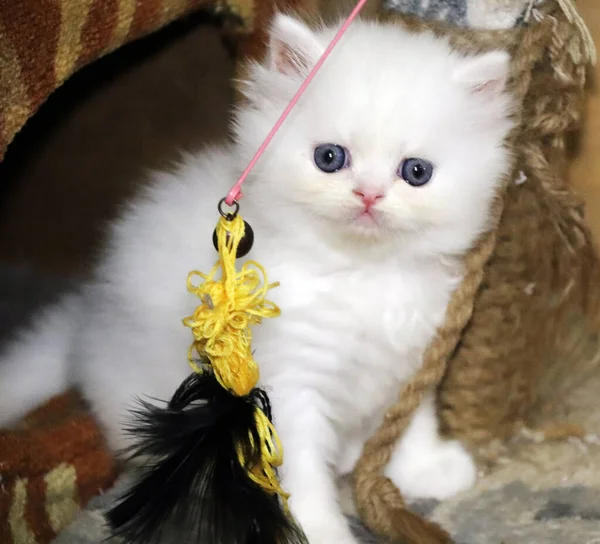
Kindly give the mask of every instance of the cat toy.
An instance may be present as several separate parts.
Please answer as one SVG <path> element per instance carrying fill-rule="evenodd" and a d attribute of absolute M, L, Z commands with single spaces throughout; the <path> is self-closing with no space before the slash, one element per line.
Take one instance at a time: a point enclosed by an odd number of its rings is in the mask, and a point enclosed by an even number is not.
<path fill-rule="evenodd" d="M 280 315 L 280 309 L 264 297 L 278 283 L 268 284 L 266 273 L 260 264 L 249 260 L 237 271 L 235 261 L 249 253 L 255 240 L 252 228 L 239 215 L 242 184 L 328 56 L 368 0 L 359 1 L 299 88 L 232 189 L 218 204 L 220 218 L 213 234 L 213 243 L 220 257 L 208 275 L 193 270 L 187 277 L 187 289 L 202 301 L 192 315 L 183 319 L 183 324 L 191 329 L 193 341 L 187 355 L 192 372 L 164 407 L 141 400 L 133 414 L 135 423 L 129 429 L 135 441 L 126 453 L 130 458 L 143 460 L 136 482 L 107 514 L 112 533 L 128 544 L 156 544 L 160 542 L 210 544 L 306 544 L 306 539 L 288 510 L 288 495 L 280 486 L 276 471 L 283 462 L 283 450 L 272 421 L 269 399 L 265 391 L 258 387 L 259 370 L 251 350 L 251 326 Z"/>

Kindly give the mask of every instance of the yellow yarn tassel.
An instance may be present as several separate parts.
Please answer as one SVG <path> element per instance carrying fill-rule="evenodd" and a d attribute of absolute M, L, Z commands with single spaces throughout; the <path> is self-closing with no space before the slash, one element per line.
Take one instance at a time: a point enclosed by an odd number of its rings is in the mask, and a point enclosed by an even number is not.
<path fill-rule="evenodd" d="M 255 413 L 258 434 L 261 441 L 261 464 L 250 468 L 248 475 L 252 480 L 268 492 L 274 494 L 279 494 L 287 511 L 288 506 L 287 502 L 289 495 L 280 486 L 275 470 L 283 463 L 282 447 L 273 425 L 261 409 L 257 407 Z M 238 448 L 238 458 L 242 468 L 247 465 L 243 450 Z M 253 437 L 251 436 L 251 443 L 253 443 Z"/>
<path fill-rule="evenodd" d="M 219 252 L 219 259 L 208 275 L 194 270 L 188 275 L 187 286 L 189 292 L 196 295 L 202 302 L 191 315 L 183 320 L 184 325 L 191 329 L 194 340 L 188 352 L 188 361 L 192 369 L 198 373 L 203 372 L 203 367 L 197 364 L 196 359 L 208 359 L 216 378 L 224 389 L 237 396 L 247 396 L 256 387 L 259 377 L 259 370 L 251 351 L 251 325 L 258 324 L 264 319 L 280 315 L 280 309 L 273 303 L 265 299 L 268 290 L 278 285 L 278 283 L 268 284 L 266 272 L 261 265 L 253 261 L 246 262 L 238 272 L 235 267 L 237 249 L 244 235 L 245 225 L 239 214 L 232 217 L 221 217 L 217 227 L 217 236 Z M 248 468 L 249 477 L 268 492 L 279 495 L 287 506 L 288 495 L 281 489 L 274 470 L 283 463 L 282 447 L 273 425 L 263 411 L 257 405 L 255 414 L 256 426 L 260 439 L 261 461 L 260 465 Z M 242 450 L 238 448 L 238 459 L 244 468 L 247 463 Z"/>

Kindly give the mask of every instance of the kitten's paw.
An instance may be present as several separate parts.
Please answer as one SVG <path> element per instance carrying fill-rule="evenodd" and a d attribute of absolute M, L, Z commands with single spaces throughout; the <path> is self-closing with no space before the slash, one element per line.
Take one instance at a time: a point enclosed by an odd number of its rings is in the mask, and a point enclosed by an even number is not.
<path fill-rule="evenodd" d="M 349 525 L 344 516 L 338 511 L 333 512 L 328 509 L 322 508 L 315 504 L 302 506 L 300 505 L 293 509 L 295 516 L 306 536 L 309 544 L 359 544 L 351 532 Z"/>
<path fill-rule="evenodd" d="M 462 491 L 469 489 L 475 484 L 477 472 L 474 460 L 458 440 L 457 441 L 439 442 L 429 448 L 414 452 L 394 456 L 387 468 L 386 473 L 398 487 L 406 498 L 421 499 L 429 498 L 441 500 L 449 498 Z"/>
<path fill-rule="evenodd" d="M 306 530 L 305 533 L 309 544 L 360 544 L 353 535 L 345 530 L 337 530 L 337 529 L 325 526 L 321 526 L 316 530 Z"/>

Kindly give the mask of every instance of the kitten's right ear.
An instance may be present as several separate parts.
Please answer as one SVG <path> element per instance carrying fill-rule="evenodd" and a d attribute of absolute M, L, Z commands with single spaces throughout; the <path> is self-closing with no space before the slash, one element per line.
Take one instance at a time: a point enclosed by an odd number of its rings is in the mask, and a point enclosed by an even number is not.
<path fill-rule="evenodd" d="M 287 75 L 306 76 L 322 54 L 325 49 L 311 29 L 301 22 L 287 15 L 276 14 L 272 23 L 269 34 L 269 54 L 268 63 L 271 70 Z"/>
<path fill-rule="evenodd" d="M 454 75 L 455 81 L 465 86 L 474 94 L 480 94 L 490 98 L 498 95 L 504 92 L 509 74 L 510 66 L 510 55 L 504 51 L 499 50 L 468 57 L 462 60 L 460 65 L 455 71 Z"/>

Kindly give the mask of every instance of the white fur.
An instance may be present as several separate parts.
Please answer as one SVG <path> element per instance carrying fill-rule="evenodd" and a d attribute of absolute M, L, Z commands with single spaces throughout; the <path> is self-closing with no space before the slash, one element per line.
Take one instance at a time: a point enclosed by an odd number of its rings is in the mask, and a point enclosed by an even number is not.
<path fill-rule="evenodd" d="M 335 479 L 352 470 L 367 437 L 380 423 L 382 415 L 420 365 L 422 355 L 443 320 L 448 298 L 461 279 L 461 257 L 488 226 L 489 207 L 509 161 L 502 142 L 510 126 L 507 116 L 509 102 L 503 92 L 508 56 L 499 52 L 468 60 L 453 52 L 447 43 L 428 34 L 411 35 L 396 27 L 356 22 L 326 63 L 251 175 L 242 200 L 242 215 L 255 229 L 256 243 L 248 258 L 258 260 L 281 285 L 270 293 L 284 314 L 255 328 L 253 345 L 261 370 L 261 383 L 271 394 L 276 425 L 286 450 L 282 484 L 292 493 L 292 508 L 313 544 L 355 543 L 339 507 Z M 239 174 L 333 34 L 331 27 L 313 32 L 291 18 L 279 16 L 274 26 L 270 61 L 252 69 L 246 90 L 249 103 L 236 114 L 236 144 L 186 156 L 177 172 L 155 174 L 151 188 L 133 203 L 113 227 L 111 241 L 94 280 L 45 318 L 6 351 L 0 367 L 0 421 L 7 422 L 72 383 L 83 390 L 114 449 L 127 444 L 121 429 L 131 402 L 139 396 L 167 399 L 189 372 L 185 355 L 192 336 L 180 322 L 199 302 L 185 291 L 185 280 L 190 269 L 208 270 L 216 259 L 210 236 L 218 218 L 216 204 Z M 419 411 L 388 467 L 388 474 L 408 495 L 444 498 L 473 484 L 475 472 L 471 457 L 458 443 L 439 440 L 435 413 L 431 399 Z M 313 163 L 313 146 L 327 142 L 343 145 L 353 153 L 351 167 L 334 174 L 321 173 Z M 437 167 L 431 183 L 414 188 L 396 176 L 399 163 L 406 157 L 424 157 Z M 373 208 L 374 221 L 361 221 L 362 202 L 351 192 L 359 187 L 386 193 Z"/>
<path fill-rule="evenodd" d="M 476 468 L 470 455 L 458 440 L 446 441 L 441 439 L 438 434 L 438 427 L 433 394 L 429 394 L 420 406 L 394 452 L 385 472 L 403 492 L 406 498 L 432 498 L 443 500 L 451 497 L 457 493 L 471 487 L 476 481 Z"/>

